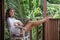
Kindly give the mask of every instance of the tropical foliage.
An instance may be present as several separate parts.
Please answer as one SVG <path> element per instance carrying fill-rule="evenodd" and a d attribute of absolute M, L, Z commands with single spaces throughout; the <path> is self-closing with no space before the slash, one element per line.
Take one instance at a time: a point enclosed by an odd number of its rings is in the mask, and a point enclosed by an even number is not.
<path fill-rule="evenodd" d="M 54 18 L 60 18 L 60 4 L 50 4 L 48 1 L 47 3 L 47 15 L 50 15 Z"/>
<path fill-rule="evenodd" d="M 43 18 L 42 9 L 42 2 L 43 4 L 42 0 L 4 0 L 5 7 L 4 5 L 5 10 L 4 8 L 6 14 L 6 10 L 9 8 L 14 8 L 15 12 L 15 16 L 13 17 L 18 18 L 25 18 L 30 19 L 30 17 L 33 21 L 37 18 Z M 60 18 L 60 0 L 47 0 L 47 15 L 50 15 L 54 18 Z M 5 39 L 8 40 L 9 40 L 9 33 L 8 28 L 5 23 Z M 42 40 L 42 25 L 39 25 L 38 29 L 39 31 L 39 40 Z M 36 40 L 36 28 L 35 27 L 31 30 L 33 30 L 32 33 L 33 35 L 32 36 L 33 40 Z"/>
<path fill-rule="evenodd" d="M 49 2 L 53 4 L 60 4 L 60 0 L 46 0 Z"/>

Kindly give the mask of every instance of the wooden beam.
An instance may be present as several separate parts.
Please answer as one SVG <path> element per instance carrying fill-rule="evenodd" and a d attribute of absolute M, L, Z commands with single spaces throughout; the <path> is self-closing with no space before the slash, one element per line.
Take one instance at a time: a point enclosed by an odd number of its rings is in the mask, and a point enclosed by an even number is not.
<path fill-rule="evenodd" d="M 1 17 L 1 40 L 4 40 L 4 0 L 2 0 L 1 7 L 2 5 L 1 10 L 2 10 Z"/>
<path fill-rule="evenodd" d="M 47 0 L 43 0 L 43 17 L 46 17 L 47 5 Z"/>
<path fill-rule="evenodd" d="M 1 18 L 2 8 L 1 10 L 2 6 L 2 1 L 0 1 L 0 40 L 1 40 Z"/>
<path fill-rule="evenodd" d="M 47 5 L 47 0 L 42 0 L 43 10 L 43 17 L 46 17 Z M 42 36 L 42 40 L 43 40 L 47 39 L 44 37 L 46 37 L 45 30 L 46 28 L 45 27 L 46 23 L 43 23 L 43 28 L 42 32 L 43 32 Z"/>

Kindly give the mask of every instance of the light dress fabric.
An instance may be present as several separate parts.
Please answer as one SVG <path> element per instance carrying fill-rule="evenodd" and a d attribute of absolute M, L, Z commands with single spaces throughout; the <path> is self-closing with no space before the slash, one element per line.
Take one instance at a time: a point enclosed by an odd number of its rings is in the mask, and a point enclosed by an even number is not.
<path fill-rule="evenodd" d="M 16 22 L 20 22 L 21 24 L 21 21 L 14 18 L 7 17 L 9 18 L 7 18 L 8 26 L 10 26 L 11 33 L 16 35 L 19 36 L 20 34 L 20 29 L 15 27 L 14 24 Z"/>

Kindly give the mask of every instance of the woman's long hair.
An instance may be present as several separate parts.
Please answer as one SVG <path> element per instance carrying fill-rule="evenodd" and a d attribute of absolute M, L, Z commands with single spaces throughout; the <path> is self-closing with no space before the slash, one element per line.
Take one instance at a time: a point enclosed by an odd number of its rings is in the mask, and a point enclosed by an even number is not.
<path fill-rule="evenodd" d="M 6 21 L 9 16 L 10 18 L 10 14 L 9 11 L 14 9 L 12 8 L 8 8 L 6 12 Z"/>

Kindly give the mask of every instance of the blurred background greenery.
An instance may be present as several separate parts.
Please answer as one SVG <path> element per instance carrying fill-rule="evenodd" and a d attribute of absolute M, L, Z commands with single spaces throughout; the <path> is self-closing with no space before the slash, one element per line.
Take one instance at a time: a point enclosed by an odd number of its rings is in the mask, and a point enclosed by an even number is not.
<path fill-rule="evenodd" d="M 28 19 L 33 18 L 34 21 L 36 18 L 43 18 L 43 12 L 42 14 L 43 10 L 42 12 L 43 8 L 43 4 L 42 6 L 43 2 L 42 0 L 4 0 L 4 6 L 5 4 L 4 8 L 4 12 L 6 13 L 6 10 L 9 8 L 14 8 L 15 12 L 15 16 L 13 17 L 18 18 L 27 18 Z M 47 15 L 49 15 L 53 17 L 54 18 L 60 18 L 60 0 L 47 0 Z M 6 21 L 5 23 L 5 39 L 8 40 L 9 40 L 9 33 L 8 28 L 6 24 Z M 39 33 L 38 36 L 39 34 L 39 40 L 42 40 L 42 25 L 39 25 L 38 29 Z M 36 30 L 35 26 L 32 30 L 32 34 L 34 34 L 32 36 L 33 40 L 36 40 Z M 5 15 L 6 15 L 6 14 L 5 14 Z"/>

